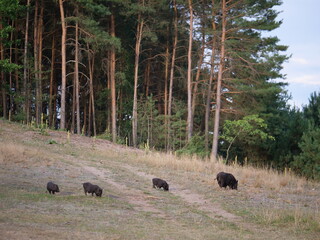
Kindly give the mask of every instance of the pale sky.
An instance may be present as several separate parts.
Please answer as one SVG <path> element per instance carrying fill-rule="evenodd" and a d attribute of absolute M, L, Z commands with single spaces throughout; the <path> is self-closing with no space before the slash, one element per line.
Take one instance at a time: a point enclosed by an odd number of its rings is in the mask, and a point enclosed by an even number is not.
<path fill-rule="evenodd" d="M 279 29 L 271 32 L 271 35 L 277 36 L 280 40 L 281 44 L 289 46 L 287 53 L 288 55 L 292 55 L 288 63 L 285 63 L 282 73 L 287 75 L 285 81 L 289 83 L 287 89 L 292 98 L 288 103 L 292 106 L 300 107 L 308 104 L 311 93 L 315 91 L 320 93 L 320 0 L 283 0 L 283 5 L 275 9 L 282 11 L 279 15 L 279 20 L 283 19 L 283 23 Z"/>

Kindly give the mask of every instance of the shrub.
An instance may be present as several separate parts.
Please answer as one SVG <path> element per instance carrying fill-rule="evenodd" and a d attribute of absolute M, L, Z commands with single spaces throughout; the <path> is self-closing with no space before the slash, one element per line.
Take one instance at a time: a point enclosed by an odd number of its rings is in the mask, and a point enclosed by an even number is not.
<path fill-rule="evenodd" d="M 301 148 L 302 153 L 294 158 L 294 162 L 292 163 L 292 167 L 296 173 L 297 173 L 310 179 L 320 180 L 320 128 L 314 128 L 316 129 L 311 129 L 307 132 L 303 134 L 301 141 L 299 144 L 300 150 Z"/>

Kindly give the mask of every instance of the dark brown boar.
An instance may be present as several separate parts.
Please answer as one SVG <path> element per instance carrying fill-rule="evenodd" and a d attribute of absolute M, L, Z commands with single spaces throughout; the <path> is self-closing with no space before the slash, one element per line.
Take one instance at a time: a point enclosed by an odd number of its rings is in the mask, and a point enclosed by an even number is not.
<path fill-rule="evenodd" d="M 152 179 L 153 187 L 154 188 L 163 188 L 164 191 L 169 191 L 169 186 L 167 182 L 166 181 L 159 178 L 154 178 Z"/>
<path fill-rule="evenodd" d="M 238 184 L 238 180 L 236 180 L 234 176 L 231 173 L 219 172 L 217 175 L 216 179 L 218 183 L 221 188 L 224 187 L 225 189 L 228 185 L 229 187 L 229 188 L 237 190 Z"/>
<path fill-rule="evenodd" d="M 99 197 L 103 196 L 102 195 L 103 190 L 97 185 L 94 185 L 89 182 L 85 182 L 87 183 L 83 183 L 83 185 L 84 191 L 86 196 L 88 194 L 86 193 L 91 193 L 93 197 L 93 193 L 94 194 Z"/>
<path fill-rule="evenodd" d="M 58 185 L 53 183 L 53 181 L 52 183 L 51 181 L 47 183 L 47 189 L 50 195 L 51 194 L 55 194 L 55 192 L 60 192 L 59 189 Z"/>

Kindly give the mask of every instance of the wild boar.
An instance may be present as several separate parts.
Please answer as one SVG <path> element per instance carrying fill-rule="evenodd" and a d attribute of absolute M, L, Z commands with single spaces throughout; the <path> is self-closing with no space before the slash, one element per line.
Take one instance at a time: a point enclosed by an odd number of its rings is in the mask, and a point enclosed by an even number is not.
<path fill-rule="evenodd" d="M 159 178 L 154 178 L 152 179 L 153 187 L 154 188 L 163 188 L 164 191 L 169 191 L 169 186 L 167 182 L 166 181 Z"/>
<path fill-rule="evenodd" d="M 86 193 L 91 193 L 93 197 L 93 193 L 94 194 L 99 197 L 103 196 L 102 195 L 103 190 L 97 185 L 94 185 L 88 182 L 84 183 L 83 184 L 84 191 L 86 196 L 88 194 Z"/>
<path fill-rule="evenodd" d="M 60 192 L 59 189 L 58 185 L 53 183 L 53 181 L 52 183 L 51 181 L 47 183 L 47 189 L 50 195 L 51 194 L 55 194 L 55 192 Z"/>
<path fill-rule="evenodd" d="M 216 179 L 218 183 L 221 188 L 224 187 L 225 189 L 228 185 L 229 187 L 229 188 L 237 190 L 238 184 L 238 180 L 236 180 L 234 176 L 231 173 L 219 172 L 217 175 Z"/>

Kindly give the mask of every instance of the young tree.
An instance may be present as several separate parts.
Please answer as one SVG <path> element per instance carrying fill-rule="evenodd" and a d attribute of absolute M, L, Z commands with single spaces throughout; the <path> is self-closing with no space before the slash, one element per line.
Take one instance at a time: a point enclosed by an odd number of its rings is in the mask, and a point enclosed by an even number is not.
<path fill-rule="evenodd" d="M 308 178 L 309 179 L 320 180 L 320 127 L 310 128 L 310 130 L 304 133 L 301 140 L 299 146 L 302 151 L 300 155 L 294 157 L 294 161 L 292 164 L 293 170 L 297 173 Z"/>
<path fill-rule="evenodd" d="M 305 118 L 309 120 L 314 126 L 320 127 L 320 94 L 316 93 L 318 92 L 313 92 L 310 96 L 308 105 L 303 107 L 303 111 Z"/>
<path fill-rule="evenodd" d="M 274 137 L 270 135 L 266 132 L 267 128 L 267 125 L 262 118 L 258 117 L 258 115 L 247 115 L 243 119 L 232 121 L 226 120 L 223 127 L 223 133 L 220 138 L 224 140 L 229 144 L 226 150 L 226 161 L 228 161 L 229 153 L 230 148 L 236 140 L 240 138 L 243 143 L 247 145 L 252 144 L 256 144 L 260 140 L 268 140 L 266 139 L 274 140 Z"/>
<path fill-rule="evenodd" d="M 291 164 L 295 172 L 301 175 L 311 179 L 320 180 L 320 150 L 319 146 L 320 134 L 320 94 L 315 92 L 311 94 L 309 100 L 309 104 L 303 107 L 303 112 L 304 118 L 308 124 L 298 144 L 301 151 L 299 155 L 293 156 L 294 160 Z M 303 121 L 299 121 L 299 125 L 300 123 L 303 127 Z"/>

